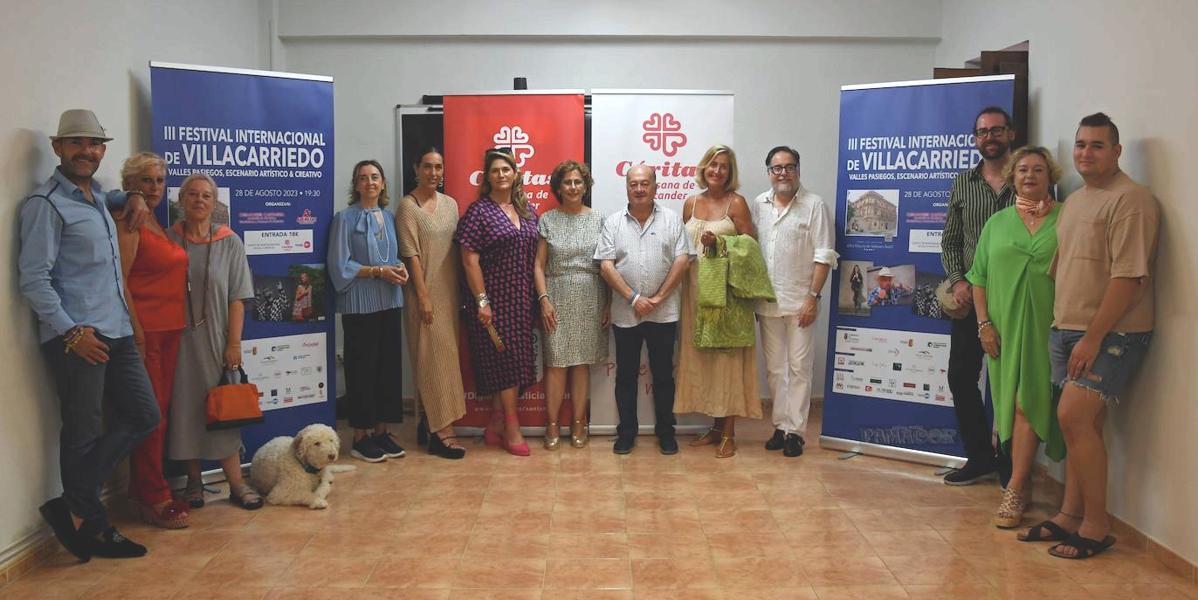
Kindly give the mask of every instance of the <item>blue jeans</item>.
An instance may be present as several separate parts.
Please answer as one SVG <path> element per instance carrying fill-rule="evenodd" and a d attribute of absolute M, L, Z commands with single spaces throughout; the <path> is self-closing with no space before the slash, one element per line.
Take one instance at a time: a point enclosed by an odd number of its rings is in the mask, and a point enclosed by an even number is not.
<path fill-rule="evenodd" d="M 1143 361 L 1153 332 L 1127 333 L 1110 332 L 1102 340 L 1099 351 L 1089 372 L 1076 379 L 1068 379 L 1068 363 L 1074 348 L 1084 335 L 1084 331 L 1053 329 L 1050 334 L 1051 379 L 1054 385 L 1062 387 L 1068 382 L 1099 393 L 1104 401 L 1116 401 L 1133 373 Z"/>
<path fill-rule="evenodd" d="M 60 467 L 64 498 L 71 512 L 82 518 L 86 527 L 93 532 L 109 528 L 107 513 L 100 499 L 101 489 L 115 467 L 144 438 L 155 430 L 160 420 L 160 413 L 149 378 L 132 336 L 115 339 L 96 336 L 108 346 L 109 361 L 93 365 L 72 352 L 67 353 L 61 336 L 41 344 L 50 368 L 60 402 L 62 425 L 60 436 Z M 105 428 L 104 400 L 110 407 L 107 432 Z"/>

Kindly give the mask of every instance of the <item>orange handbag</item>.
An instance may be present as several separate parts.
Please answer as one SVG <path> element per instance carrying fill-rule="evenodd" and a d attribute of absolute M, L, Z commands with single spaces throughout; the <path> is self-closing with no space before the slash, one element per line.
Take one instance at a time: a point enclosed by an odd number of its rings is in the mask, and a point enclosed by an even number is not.
<path fill-rule="evenodd" d="M 235 428 L 265 422 L 259 403 L 259 394 L 257 386 L 251 383 L 241 367 L 235 370 L 227 369 L 223 373 L 219 384 L 208 391 L 206 407 L 207 430 L 217 430 Z"/>

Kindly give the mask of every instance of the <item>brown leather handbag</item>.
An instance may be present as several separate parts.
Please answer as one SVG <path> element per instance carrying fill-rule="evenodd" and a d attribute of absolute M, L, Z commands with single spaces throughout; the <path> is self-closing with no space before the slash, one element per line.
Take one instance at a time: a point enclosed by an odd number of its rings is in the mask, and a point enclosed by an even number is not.
<path fill-rule="evenodd" d="M 239 366 L 236 370 L 225 369 L 218 385 L 210 389 L 207 396 L 206 416 L 207 420 L 207 430 L 217 430 L 241 427 L 264 422 L 264 417 L 259 404 L 259 390 L 253 383 L 249 383 L 245 371 Z"/>

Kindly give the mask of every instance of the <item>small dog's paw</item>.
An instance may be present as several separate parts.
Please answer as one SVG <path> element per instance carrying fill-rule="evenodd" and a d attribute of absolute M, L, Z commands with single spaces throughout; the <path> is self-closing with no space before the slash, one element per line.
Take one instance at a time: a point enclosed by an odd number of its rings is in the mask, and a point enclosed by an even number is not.
<path fill-rule="evenodd" d="M 314 500 L 309 505 L 311 509 L 324 509 L 329 506 L 328 501 L 322 498 L 318 498 Z"/>

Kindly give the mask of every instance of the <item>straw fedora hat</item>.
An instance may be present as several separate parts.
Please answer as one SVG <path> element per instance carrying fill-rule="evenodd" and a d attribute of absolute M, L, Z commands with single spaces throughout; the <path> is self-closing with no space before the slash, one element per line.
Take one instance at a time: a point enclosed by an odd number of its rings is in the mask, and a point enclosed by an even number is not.
<path fill-rule="evenodd" d="M 945 278 L 937 287 L 935 291 L 935 295 L 941 306 L 944 314 L 954 319 L 960 319 L 965 317 L 969 314 L 970 308 L 968 305 L 962 305 L 957 302 L 952 291 L 952 286 L 949 280 Z"/>
<path fill-rule="evenodd" d="M 99 139 L 105 142 L 113 140 L 108 136 L 95 115 L 91 110 L 83 109 L 70 109 L 63 112 L 60 117 L 57 134 L 49 138 L 55 141 L 64 138 L 78 137 Z"/>

